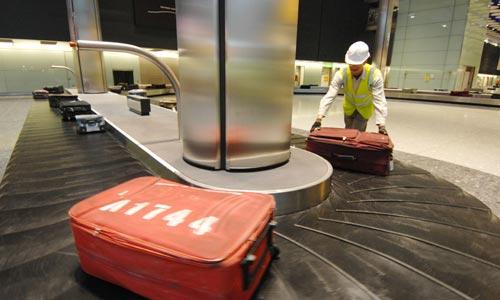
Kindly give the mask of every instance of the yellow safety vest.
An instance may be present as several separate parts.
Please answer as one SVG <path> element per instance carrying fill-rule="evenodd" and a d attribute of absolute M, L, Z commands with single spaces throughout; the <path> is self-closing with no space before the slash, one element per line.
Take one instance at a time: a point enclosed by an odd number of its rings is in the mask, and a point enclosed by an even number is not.
<path fill-rule="evenodd" d="M 356 91 L 353 88 L 353 78 L 349 66 L 343 70 L 344 92 L 344 100 L 343 105 L 344 113 L 348 116 L 350 116 L 357 110 L 362 117 L 368 120 L 372 116 L 374 111 L 373 96 L 370 86 L 369 86 L 376 71 L 377 70 L 370 65 L 365 63 L 364 68 L 365 76 L 361 80 Z"/>

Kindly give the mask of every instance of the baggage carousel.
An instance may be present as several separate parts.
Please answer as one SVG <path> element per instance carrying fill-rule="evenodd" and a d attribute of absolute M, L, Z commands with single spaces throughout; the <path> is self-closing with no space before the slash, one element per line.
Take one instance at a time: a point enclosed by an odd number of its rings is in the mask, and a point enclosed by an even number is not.
<path fill-rule="evenodd" d="M 256 299 L 420 299 L 496 299 L 500 293 L 500 222 L 485 205 L 456 186 L 420 169 L 396 161 L 395 170 L 390 176 L 384 177 L 334 170 L 330 183 L 331 191 L 327 199 L 315 207 L 294 213 L 279 216 L 275 240 L 281 251 L 280 258 L 274 262 L 256 295 Z M 43 101 L 35 101 L 31 109 L 14 150 L 0 188 L 0 298 L 5 299 L 140 299 L 141 297 L 121 288 L 85 274 L 80 268 L 66 212 L 74 204 L 84 198 L 132 178 L 155 174 L 128 151 L 116 138 L 108 133 L 77 135 L 71 122 L 61 122 L 60 117 Z M 294 136 L 291 142 L 297 147 L 304 146 L 304 137 Z"/>
<path fill-rule="evenodd" d="M 177 112 L 153 105 L 149 116 L 142 116 L 128 110 L 126 97 L 111 93 L 103 94 L 78 94 L 79 99 L 84 100 L 92 105 L 92 110 L 104 116 L 109 125 L 110 131 L 133 153 L 140 158 L 142 162 L 163 177 L 198 187 L 213 189 L 247 192 L 256 192 L 270 194 L 274 196 L 277 206 L 277 214 L 281 215 L 303 210 L 317 205 L 326 198 L 329 193 L 329 184 L 332 171 L 331 165 L 324 159 L 310 152 L 294 147 L 290 149 L 290 157 L 287 163 L 276 166 L 249 171 L 243 170 L 228 171 L 224 170 L 212 170 L 194 166 L 183 159 L 183 145 L 179 137 Z M 76 94 L 77 90 L 69 90 Z"/>

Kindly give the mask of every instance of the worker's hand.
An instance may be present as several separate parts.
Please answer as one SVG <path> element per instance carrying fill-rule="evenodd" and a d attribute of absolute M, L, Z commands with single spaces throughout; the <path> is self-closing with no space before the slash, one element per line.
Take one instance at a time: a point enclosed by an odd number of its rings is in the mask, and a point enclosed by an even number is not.
<path fill-rule="evenodd" d="M 311 133 L 316 130 L 319 129 L 320 129 L 321 125 L 321 120 L 319 119 L 317 119 L 312 126 L 310 130 Z"/>
<path fill-rule="evenodd" d="M 388 135 L 388 133 L 385 127 L 385 125 L 378 125 L 378 132 L 381 134 Z"/>

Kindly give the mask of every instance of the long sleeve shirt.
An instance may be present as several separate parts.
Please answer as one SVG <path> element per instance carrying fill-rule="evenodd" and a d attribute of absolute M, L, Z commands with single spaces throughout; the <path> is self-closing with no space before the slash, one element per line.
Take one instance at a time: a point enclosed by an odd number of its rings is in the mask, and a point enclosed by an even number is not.
<path fill-rule="evenodd" d="M 384 91 L 384 81 L 381 72 L 373 67 L 372 72 L 375 72 L 372 78 L 372 82 L 368 82 L 373 95 L 373 102 L 375 109 L 375 120 L 377 125 L 385 125 L 385 121 L 387 116 L 387 103 Z M 339 89 L 343 86 L 344 82 L 343 77 L 343 70 L 339 70 L 335 74 L 328 91 L 321 100 L 318 112 L 318 116 L 324 117 L 338 94 Z M 363 72 L 357 79 L 353 76 L 353 89 L 356 90 L 361 80 L 365 78 L 365 69 Z"/>

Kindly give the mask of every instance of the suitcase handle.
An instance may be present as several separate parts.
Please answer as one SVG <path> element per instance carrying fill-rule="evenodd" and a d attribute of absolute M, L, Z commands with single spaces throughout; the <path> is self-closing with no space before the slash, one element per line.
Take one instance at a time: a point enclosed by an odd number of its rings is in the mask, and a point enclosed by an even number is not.
<path fill-rule="evenodd" d="M 343 155 L 339 154 L 331 153 L 332 158 L 335 159 L 349 160 L 354 161 L 357 159 L 355 156 L 351 155 Z"/>
<path fill-rule="evenodd" d="M 271 255 L 273 259 L 278 257 L 279 253 L 279 249 L 273 245 L 272 240 L 273 230 L 276 226 L 277 223 L 275 221 L 271 221 L 262 232 L 252 246 L 245 257 L 240 263 L 243 273 L 243 290 L 247 290 L 251 285 L 257 272 L 259 271 L 259 268 L 263 263 L 266 256 L 265 254 L 261 256 L 257 262 L 257 265 L 253 272 L 250 272 L 250 266 L 253 265 L 256 260 L 255 252 L 267 236 L 267 250 L 271 252 Z"/>

